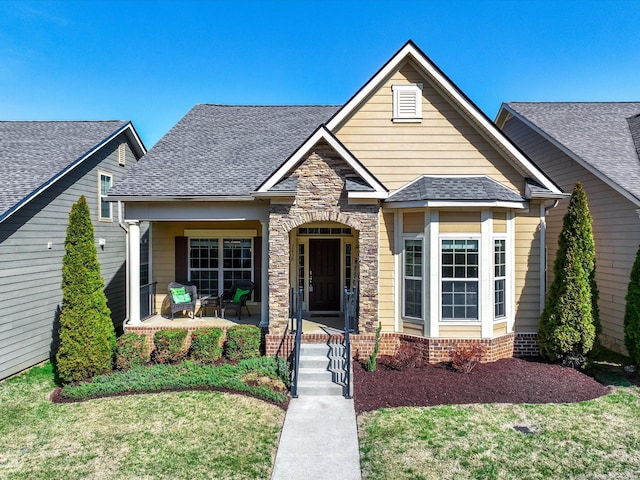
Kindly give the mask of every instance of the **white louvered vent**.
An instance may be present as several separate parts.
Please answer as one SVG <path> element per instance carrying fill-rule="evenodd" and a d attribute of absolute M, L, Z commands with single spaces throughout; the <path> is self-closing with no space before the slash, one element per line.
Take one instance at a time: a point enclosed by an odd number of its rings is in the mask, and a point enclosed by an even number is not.
<path fill-rule="evenodd" d="M 122 143 L 118 146 L 118 164 L 122 166 L 125 166 L 126 158 L 126 154 L 125 145 L 126 144 Z"/>
<path fill-rule="evenodd" d="M 393 97 L 393 122 L 420 122 L 422 119 L 422 84 L 408 84 L 404 85 L 392 85 Z"/>

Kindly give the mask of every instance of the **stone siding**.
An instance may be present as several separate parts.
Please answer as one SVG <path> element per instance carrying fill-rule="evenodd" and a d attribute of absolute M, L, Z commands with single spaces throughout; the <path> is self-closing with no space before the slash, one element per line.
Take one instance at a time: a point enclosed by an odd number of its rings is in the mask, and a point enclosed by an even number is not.
<path fill-rule="evenodd" d="M 322 143 L 316 146 L 291 175 L 297 179 L 297 192 L 295 201 L 292 205 L 272 204 L 270 208 L 269 230 L 269 329 L 272 334 L 285 335 L 289 312 L 290 278 L 290 266 L 293 259 L 290 250 L 290 232 L 299 226 L 313 222 L 336 222 L 350 227 L 356 231 L 359 244 L 359 255 L 358 259 L 359 273 L 358 283 L 359 293 L 359 332 L 364 333 L 374 333 L 378 313 L 378 205 L 349 205 L 344 179 L 354 173 L 351 167 L 326 144 Z"/>

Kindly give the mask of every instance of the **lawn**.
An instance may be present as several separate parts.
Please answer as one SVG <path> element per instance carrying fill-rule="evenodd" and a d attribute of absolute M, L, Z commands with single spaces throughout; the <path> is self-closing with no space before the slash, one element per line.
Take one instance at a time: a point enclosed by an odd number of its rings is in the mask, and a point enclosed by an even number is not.
<path fill-rule="evenodd" d="M 572 404 L 486 404 L 382 409 L 361 415 L 358 420 L 363 478 L 368 479 L 572 479 L 640 479 L 640 390 L 601 366 L 597 370 L 607 381 L 618 385 L 614 392 L 598 399 Z"/>
<path fill-rule="evenodd" d="M 48 400 L 54 386 L 51 364 L 31 369 L 29 373 L 0 382 L 0 478 L 24 479 L 127 478 L 145 479 L 184 478 L 269 479 L 285 412 L 278 407 L 254 398 L 211 391 L 170 392 L 97 399 L 78 403 L 54 404 Z"/>

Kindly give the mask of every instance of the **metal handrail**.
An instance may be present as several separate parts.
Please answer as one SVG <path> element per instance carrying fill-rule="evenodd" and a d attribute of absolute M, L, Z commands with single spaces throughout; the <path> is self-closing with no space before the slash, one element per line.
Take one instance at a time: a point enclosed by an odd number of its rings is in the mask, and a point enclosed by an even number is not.
<path fill-rule="evenodd" d="M 346 377 L 345 380 L 345 398 L 349 399 L 352 398 L 351 391 L 351 344 L 350 333 L 356 330 L 354 328 L 355 323 L 357 299 L 357 290 L 355 287 L 350 293 L 345 286 L 344 293 L 344 357 Z"/>
<path fill-rule="evenodd" d="M 292 286 L 291 290 L 292 308 L 295 312 L 296 323 L 295 328 L 295 334 L 293 358 L 293 376 L 291 388 L 291 392 L 292 398 L 298 398 L 298 382 L 300 362 L 301 341 L 302 331 L 302 309 L 303 287 L 300 287 L 297 294 Z"/>
<path fill-rule="evenodd" d="M 140 286 L 140 315 L 141 319 L 149 318 L 151 316 L 156 315 L 156 291 L 157 281 Z"/>

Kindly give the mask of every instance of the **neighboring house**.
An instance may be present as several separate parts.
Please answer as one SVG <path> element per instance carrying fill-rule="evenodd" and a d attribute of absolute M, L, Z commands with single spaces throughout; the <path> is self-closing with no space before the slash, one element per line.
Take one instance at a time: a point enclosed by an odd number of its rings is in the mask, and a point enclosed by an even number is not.
<path fill-rule="evenodd" d="M 593 229 L 596 248 L 596 278 L 600 294 L 599 300 L 600 314 L 603 329 L 602 343 L 613 350 L 624 352 L 624 338 L 623 323 L 628 280 L 640 240 L 640 102 L 602 103 L 509 103 L 503 104 L 496 122 L 515 144 L 566 191 L 571 191 L 577 181 L 582 183 L 586 193 L 593 222 Z M 563 201 L 548 216 L 548 282 L 553 280 L 553 265 L 563 218 L 569 201 Z"/>
<path fill-rule="evenodd" d="M 68 217 L 73 203 L 84 194 L 91 209 L 99 260 L 114 324 L 121 325 L 125 317 L 125 272 L 126 236 L 118 221 L 116 206 L 104 201 L 104 196 L 113 182 L 118 180 L 146 151 L 131 122 L 111 121 L 69 122 L 65 121 L 39 122 L 0 121 L 0 166 L 3 172 L 3 187 L 0 193 L 0 330 L 0 379 L 51 357 L 55 353 L 58 329 L 58 318 L 62 300 L 61 273 Z"/>
<path fill-rule="evenodd" d="M 459 342 L 480 342 L 488 348 L 488 359 L 535 352 L 535 334 L 544 297 L 543 262 L 545 211 L 564 195 L 412 42 L 408 42 L 343 106 L 238 106 L 198 105 L 188 112 L 109 193 L 109 200 L 125 202 L 131 249 L 129 302 L 132 308 L 127 330 L 151 333 L 137 313 L 138 283 L 137 249 L 140 225 L 151 228 L 150 277 L 158 283 L 158 305 L 162 302 L 169 281 L 193 281 L 202 294 L 217 294 L 238 279 L 252 279 L 256 284 L 253 302 L 266 329 L 266 353 L 288 352 L 290 287 L 302 287 L 304 315 L 334 315 L 342 311 L 344 288 L 358 287 L 358 334 L 351 336 L 360 355 L 370 351 L 378 321 L 386 334 L 382 352 L 392 350 L 400 337 L 423 341 L 432 360 L 444 359 L 449 348 Z"/>

